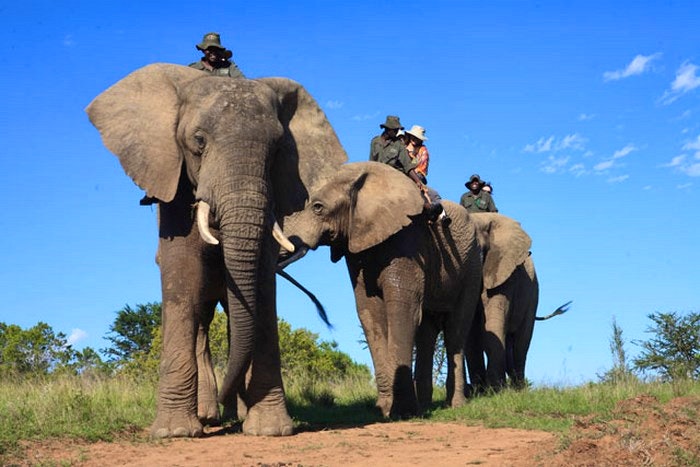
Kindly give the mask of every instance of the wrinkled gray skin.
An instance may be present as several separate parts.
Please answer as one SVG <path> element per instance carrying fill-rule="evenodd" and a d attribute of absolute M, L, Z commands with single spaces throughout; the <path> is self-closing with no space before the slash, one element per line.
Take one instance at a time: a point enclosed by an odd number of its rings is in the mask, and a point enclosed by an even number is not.
<path fill-rule="evenodd" d="M 309 189 L 346 160 L 345 153 L 322 111 L 300 84 L 279 77 L 254 80 L 213 77 L 188 67 L 154 63 L 132 73 L 99 95 L 87 108 L 88 115 L 101 134 L 105 146 L 117 156 L 126 173 L 150 196 L 161 200 L 158 207 L 159 239 L 157 261 L 161 269 L 163 318 L 163 339 L 156 419 L 151 428 L 153 437 L 194 437 L 202 435 L 202 424 L 219 421 L 217 390 L 209 352 L 208 331 L 217 302 L 229 313 L 231 343 L 228 369 L 219 398 L 229 413 L 235 413 L 236 392 L 240 392 L 248 410 L 243 429 L 245 433 L 263 435 L 291 435 L 293 425 L 287 411 L 280 371 L 275 295 L 275 267 L 280 248 L 270 235 L 275 217 L 282 225 L 303 208 Z M 221 243 L 217 245 L 206 244 L 194 223 L 194 204 L 201 200 L 211 205 L 211 232 Z"/>
<path fill-rule="evenodd" d="M 454 203 L 442 201 L 452 220 L 450 227 L 429 226 L 422 212 L 424 202 L 417 187 L 408 177 L 387 165 L 374 162 L 345 164 L 330 181 L 312 194 L 296 230 L 284 230 L 291 240 L 314 249 L 320 245 L 330 245 L 333 262 L 345 256 L 355 296 L 357 310 L 371 352 L 378 390 L 377 405 L 384 416 L 401 417 L 413 415 L 430 405 L 432 397 L 432 358 L 437 333 L 444 328 L 448 359 L 448 404 L 459 407 L 465 400 L 464 342 L 475 312 L 481 286 L 481 261 L 473 225 L 466 210 Z M 412 353 L 415 338 L 417 349 L 415 387 L 412 379 Z"/>
<path fill-rule="evenodd" d="M 472 218 L 476 227 L 478 239 L 484 255 L 483 281 L 484 285 L 481 296 L 481 306 L 467 346 L 467 358 L 471 383 L 477 390 L 488 388 L 498 390 L 506 384 L 506 374 L 514 387 L 522 387 L 525 383 L 525 367 L 527 354 L 533 333 L 539 294 L 539 287 L 533 261 L 530 255 L 531 239 L 518 222 L 506 216 L 495 213 L 473 213 Z M 484 366 L 484 352 L 488 360 L 488 365 Z"/>

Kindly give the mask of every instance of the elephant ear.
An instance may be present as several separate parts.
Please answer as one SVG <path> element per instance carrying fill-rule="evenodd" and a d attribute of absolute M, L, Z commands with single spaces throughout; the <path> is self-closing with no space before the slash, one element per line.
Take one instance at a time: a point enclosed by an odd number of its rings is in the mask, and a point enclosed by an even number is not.
<path fill-rule="evenodd" d="M 520 223 L 506 216 L 495 213 L 477 213 L 470 215 L 476 225 L 480 244 L 485 252 L 483 275 L 484 287 L 488 290 L 500 286 L 512 275 L 516 268 L 528 258 L 532 242 L 530 237 L 522 228 Z"/>
<path fill-rule="evenodd" d="M 145 190 L 147 195 L 165 202 L 171 201 L 176 194 L 183 158 L 176 141 L 176 130 L 180 103 L 179 90 L 188 83 L 203 76 L 202 72 L 191 68 L 172 64 L 152 64 L 133 72 L 97 96 L 86 108 L 89 119 L 100 132 L 104 145 L 117 156 L 124 170 L 138 186 Z"/>
<path fill-rule="evenodd" d="M 388 165 L 375 162 L 361 162 L 345 165 L 342 171 L 356 172 L 354 179 L 349 188 L 351 205 L 348 226 L 348 248 L 351 253 L 357 253 L 377 245 L 413 222 L 412 218 L 422 213 L 424 204 L 423 197 L 413 181 L 404 174 Z"/>
<path fill-rule="evenodd" d="M 263 78 L 256 80 L 267 85 L 276 93 L 279 101 L 279 119 L 284 129 L 284 135 L 280 143 L 272 169 L 272 177 L 275 193 L 275 203 L 278 220 L 303 210 L 309 194 L 315 187 L 319 187 L 337 171 L 338 167 L 347 161 L 347 156 L 336 134 L 323 111 L 313 97 L 298 83 L 288 78 Z"/>

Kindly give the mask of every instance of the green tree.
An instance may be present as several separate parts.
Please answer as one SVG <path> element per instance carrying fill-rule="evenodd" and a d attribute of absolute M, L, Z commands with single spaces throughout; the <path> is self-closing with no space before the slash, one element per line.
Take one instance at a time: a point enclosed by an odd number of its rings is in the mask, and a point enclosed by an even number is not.
<path fill-rule="evenodd" d="M 654 322 L 646 331 L 654 336 L 646 341 L 639 342 L 643 350 L 640 356 L 634 359 L 634 366 L 643 371 L 652 371 L 658 373 L 663 380 L 670 381 L 700 378 L 700 314 L 692 313 L 682 316 L 675 312 L 669 313 L 656 312 L 647 316 Z"/>
<path fill-rule="evenodd" d="M 57 369 L 64 368 L 73 362 L 75 353 L 67 342 L 65 334 L 61 333 L 56 334 L 48 324 L 40 322 L 34 326 L 25 330 L 17 325 L 0 323 L 0 369 L 1 373 L 30 374 L 45 375 Z"/>
<path fill-rule="evenodd" d="M 366 372 L 369 376 L 369 370 L 365 365 L 357 364 L 346 354 L 338 350 L 337 342 L 318 341 L 318 335 L 304 328 L 292 329 L 290 324 L 280 318 L 278 324 L 282 371 L 283 377 L 302 374 L 315 378 L 331 379 L 346 376 L 352 372 Z"/>
<path fill-rule="evenodd" d="M 136 356 L 148 354 L 151 349 L 154 329 L 159 328 L 161 324 L 161 304 L 156 302 L 144 304 L 137 304 L 135 310 L 128 305 L 117 312 L 117 316 L 114 322 L 110 327 L 110 332 L 106 338 L 113 345 L 101 351 L 108 356 L 109 361 L 118 365 L 122 365 L 136 358 Z"/>

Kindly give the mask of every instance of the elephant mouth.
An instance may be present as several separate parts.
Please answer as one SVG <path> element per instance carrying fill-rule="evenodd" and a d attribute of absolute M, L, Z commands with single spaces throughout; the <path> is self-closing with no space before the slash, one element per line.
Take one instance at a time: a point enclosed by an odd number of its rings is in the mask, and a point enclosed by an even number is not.
<path fill-rule="evenodd" d="M 211 209 L 208 203 L 204 201 L 199 201 L 196 205 L 196 216 L 197 224 L 200 235 L 205 242 L 213 245 L 217 245 L 220 243 L 218 239 L 213 236 L 209 228 L 209 216 Z M 276 241 L 286 250 L 291 253 L 294 253 L 295 249 L 294 245 L 284 234 L 276 219 L 273 222 L 272 234 Z"/>

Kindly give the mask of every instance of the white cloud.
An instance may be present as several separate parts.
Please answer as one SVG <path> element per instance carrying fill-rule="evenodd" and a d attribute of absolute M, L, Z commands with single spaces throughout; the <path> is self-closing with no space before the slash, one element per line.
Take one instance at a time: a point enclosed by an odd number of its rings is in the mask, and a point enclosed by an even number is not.
<path fill-rule="evenodd" d="M 689 188 L 692 186 L 692 183 L 688 182 L 689 183 L 686 183 L 678 185 L 677 186 L 676 188 L 681 190 Z"/>
<path fill-rule="evenodd" d="M 592 169 L 598 172 L 606 170 L 610 168 L 614 165 L 614 161 L 612 160 L 609 160 L 598 163 Z"/>
<path fill-rule="evenodd" d="M 579 177 L 586 174 L 587 170 L 585 169 L 585 165 L 581 163 L 578 163 L 573 165 L 568 169 L 574 176 Z"/>
<path fill-rule="evenodd" d="M 691 150 L 700 151 L 700 135 L 698 136 L 694 139 L 696 140 L 685 143 L 682 148 L 684 150 Z"/>
<path fill-rule="evenodd" d="M 551 136 L 547 139 L 541 138 L 534 144 L 529 144 L 525 146 L 524 151 L 527 152 L 538 152 L 536 153 L 547 152 L 552 149 L 552 144 L 554 140 L 554 136 Z"/>
<path fill-rule="evenodd" d="M 76 44 L 75 40 L 74 40 L 72 35 L 68 34 L 70 35 L 66 35 L 63 40 L 63 45 L 66 47 L 74 47 Z"/>
<path fill-rule="evenodd" d="M 595 114 L 591 114 L 581 113 L 578 118 L 579 121 L 586 121 L 594 119 L 596 116 Z"/>
<path fill-rule="evenodd" d="M 697 76 L 698 66 L 688 62 L 686 62 L 676 71 L 676 77 L 671 84 L 671 89 L 666 91 L 659 101 L 664 104 L 670 104 L 686 93 L 700 87 L 700 77 Z"/>
<path fill-rule="evenodd" d="M 545 173 L 551 174 L 560 172 L 567 164 L 569 160 L 569 156 L 557 157 L 550 155 L 547 160 L 542 163 L 541 171 Z"/>
<path fill-rule="evenodd" d="M 535 144 L 527 144 L 523 149 L 524 152 L 537 153 L 552 152 L 556 152 L 569 149 L 572 150 L 583 151 L 587 139 L 576 133 L 575 134 L 567 135 L 560 139 L 555 138 L 555 136 L 551 136 L 548 138 L 541 137 Z"/>
<path fill-rule="evenodd" d="M 357 115 L 352 117 L 352 120 L 359 121 L 364 121 L 368 120 L 377 119 L 379 115 L 379 112 L 375 112 L 374 114 L 369 114 Z"/>
<path fill-rule="evenodd" d="M 73 345 L 82 340 L 86 338 L 88 335 L 86 332 L 80 329 L 77 328 L 72 330 L 70 336 L 68 336 L 67 340 L 67 344 L 72 345 Z"/>
<path fill-rule="evenodd" d="M 339 109 L 343 107 L 344 103 L 340 101 L 329 101 L 326 103 L 326 107 L 330 109 Z"/>
<path fill-rule="evenodd" d="M 584 149 L 584 145 L 587 140 L 576 133 L 577 134 L 568 135 L 564 137 L 557 147 L 558 150 L 567 149 L 582 150 Z"/>
<path fill-rule="evenodd" d="M 681 171 L 687 175 L 693 177 L 700 177 L 700 163 L 694 163 L 687 166 L 681 168 Z"/>
<path fill-rule="evenodd" d="M 632 76 L 641 74 L 650 69 L 650 63 L 655 59 L 661 56 L 661 53 L 656 53 L 648 56 L 640 55 L 636 56 L 625 69 L 608 72 L 604 72 L 603 77 L 605 81 L 618 80 Z"/>
<path fill-rule="evenodd" d="M 628 144 L 623 148 L 617 151 L 613 154 L 613 159 L 616 159 L 624 157 L 628 155 L 637 149 L 633 144 Z"/>
<path fill-rule="evenodd" d="M 620 183 L 628 179 L 629 177 L 629 175 L 622 175 L 620 176 L 612 177 L 607 180 L 610 183 Z"/>
<path fill-rule="evenodd" d="M 686 155 L 679 155 L 674 157 L 673 157 L 669 163 L 662 165 L 662 167 L 678 167 L 682 165 L 686 158 Z"/>

